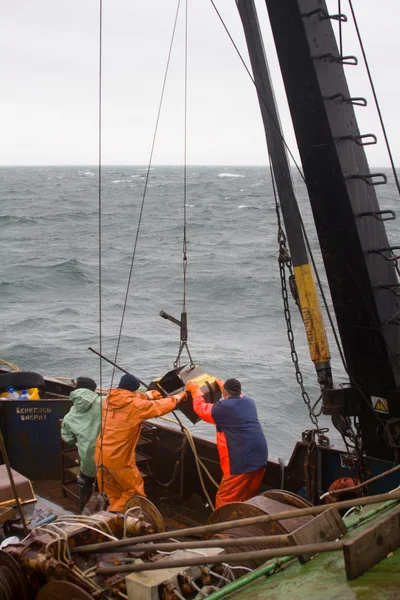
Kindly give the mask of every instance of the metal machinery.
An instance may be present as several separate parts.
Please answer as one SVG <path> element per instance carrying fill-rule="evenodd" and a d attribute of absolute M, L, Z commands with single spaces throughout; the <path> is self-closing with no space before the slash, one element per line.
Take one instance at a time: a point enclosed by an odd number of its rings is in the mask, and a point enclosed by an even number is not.
<path fill-rule="evenodd" d="M 265 559 L 252 557 L 252 553 L 282 546 L 312 541 L 337 539 L 346 530 L 336 510 L 332 509 L 336 515 L 333 521 L 326 520 L 305 537 L 301 532 L 316 520 L 311 515 L 296 516 L 297 509 L 310 507 L 309 503 L 293 494 L 281 491 L 272 491 L 242 503 L 235 503 L 220 508 L 212 514 L 207 525 L 194 529 L 203 531 L 203 538 L 187 542 L 188 529 L 166 533 L 162 517 L 153 504 L 145 498 L 135 496 L 128 502 L 125 514 L 103 511 L 90 516 L 65 515 L 52 523 L 36 528 L 18 544 L 11 544 L 0 552 L 0 600 L 27 600 L 34 597 L 38 600 L 82 600 L 98 598 L 140 600 L 177 600 L 204 597 L 263 563 Z M 238 526 L 237 519 L 256 517 L 261 521 L 276 513 L 286 513 L 286 520 L 269 521 L 250 526 Z M 243 560 L 238 562 L 234 557 L 241 552 L 245 552 Z M 288 511 L 294 511 L 294 518 L 288 518 Z M 231 555 L 234 565 L 228 564 Z M 164 569 L 157 568 L 161 561 Z M 176 537 L 184 538 L 177 542 Z"/>
<path fill-rule="evenodd" d="M 343 67 L 353 68 L 359 63 L 356 56 L 345 56 L 337 44 L 333 28 L 334 23 L 346 24 L 347 15 L 329 13 L 325 0 L 265 0 L 281 69 L 311 205 L 342 344 L 349 384 L 344 386 L 326 386 L 322 389 L 324 413 L 338 417 L 356 417 L 359 423 L 363 449 L 368 456 L 388 460 L 393 460 L 398 432 L 394 420 L 400 416 L 399 390 L 400 386 L 400 338 L 397 289 L 399 285 L 394 249 L 388 242 L 384 221 L 395 218 L 393 211 L 380 210 L 375 186 L 387 183 L 385 173 L 371 173 L 364 147 L 377 142 L 376 135 L 359 131 L 354 106 L 366 106 L 366 100 L 350 94 Z M 387 408 L 386 414 L 378 414 L 374 409 L 380 397 Z"/>
<path fill-rule="evenodd" d="M 366 99 L 350 93 L 344 69 L 357 67 L 358 57 L 343 54 L 342 40 L 338 48 L 333 25 L 340 26 L 340 41 L 348 20 L 346 14 L 330 14 L 325 0 L 265 0 L 303 168 L 302 174 L 307 188 L 343 349 L 343 364 L 350 380 L 343 385 L 334 385 L 330 371 L 329 352 L 310 266 L 304 238 L 305 234 L 292 185 L 285 141 L 281 130 L 254 0 L 236 0 L 244 30 L 266 135 L 272 170 L 283 219 L 290 251 L 285 245 L 286 237 L 280 238 L 280 272 L 289 264 L 295 297 L 302 315 L 312 359 L 315 364 L 322 393 L 324 414 L 330 415 L 344 438 L 350 433 L 358 454 L 357 461 L 361 470 L 364 456 L 389 461 L 396 457 L 399 444 L 400 335 L 399 324 L 397 247 L 389 244 L 384 223 L 395 218 L 393 210 L 380 210 L 375 186 L 387 183 L 386 174 L 370 172 L 364 147 L 378 142 L 376 135 L 359 131 L 354 108 L 367 106 Z M 355 417 L 353 434 L 349 419 Z M 352 6 L 351 11 L 357 28 Z"/>

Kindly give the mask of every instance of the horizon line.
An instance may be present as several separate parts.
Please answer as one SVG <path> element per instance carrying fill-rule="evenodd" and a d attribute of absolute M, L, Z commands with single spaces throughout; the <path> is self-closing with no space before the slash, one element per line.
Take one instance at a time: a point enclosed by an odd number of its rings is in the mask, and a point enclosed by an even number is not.
<path fill-rule="evenodd" d="M 72 167 L 81 167 L 99 169 L 99 164 L 87 163 L 70 163 L 52 164 L 40 163 L 34 164 L 22 163 L 20 164 L 0 164 L 0 168 L 10 168 L 23 167 L 30 168 L 45 167 L 49 168 Z M 197 163 L 188 163 L 186 167 L 222 167 L 226 168 L 233 167 L 247 168 L 258 167 L 270 168 L 270 165 L 265 163 L 244 164 L 236 163 L 217 163 L 213 164 Z M 148 166 L 144 163 L 102 163 L 100 168 L 109 167 L 135 167 L 148 168 Z M 180 167 L 184 168 L 185 165 L 180 163 L 155 163 L 150 166 L 150 168 L 159 167 L 166 167 L 170 168 L 175 167 Z M 373 169 L 379 168 L 392 170 L 392 166 L 390 165 L 371 165 Z M 289 164 L 292 169 L 298 170 L 297 166 L 293 164 Z M 400 166 L 395 169 L 400 171 Z"/>

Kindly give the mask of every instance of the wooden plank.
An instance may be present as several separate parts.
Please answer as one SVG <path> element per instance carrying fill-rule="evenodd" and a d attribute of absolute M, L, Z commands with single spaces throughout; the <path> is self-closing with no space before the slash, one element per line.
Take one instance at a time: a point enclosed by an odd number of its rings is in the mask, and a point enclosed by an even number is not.
<path fill-rule="evenodd" d="M 296 530 L 292 533 L 288 535 L 288 545 L 301 545 L 332 541 L 341 538 L 347 532 L 347 528 L 337 509 L 332 507 L 314 518 Z M 301 565 L 307 562 L 313 556 L 310 554 L 298 556 Z"/>
<path fill-rule="evenodd" d="M 13 508 L 7 507 L 0 507 L 0 523 L 2 524 L 9 520 L 11 520 L 15 518 L 15 514 Z"/>
<path fill-rule="evenodd" d="M 397 549 L 400 544 L 400 509 L 397 510 L 375 525 L 362 532 L 356 537 L 349 541 L 344 543 L 343 549 L 347 579 L 351 580 L 356 578 L 364 573 L 388 555 L 388 553 Z"/>

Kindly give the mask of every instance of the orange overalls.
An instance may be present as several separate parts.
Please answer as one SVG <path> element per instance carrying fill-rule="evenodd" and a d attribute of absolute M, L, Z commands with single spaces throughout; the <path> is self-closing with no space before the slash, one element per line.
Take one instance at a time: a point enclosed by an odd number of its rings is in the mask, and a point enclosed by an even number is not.
<path fill-rule="evenodd" d="M 233 396 L 221 400 L 214 404 L 206 403 L 200 389 L 194 396 L 192 391 L 193 407 L 196 413 L 202 420 L 217 425 L 217 444 L 223 476 L 216 497 L 215 509 L 231 502 L 242 502 L 258 494 L 265 472 L 268 455 L 267 443 L 258 418 L 254 400 L 246 396 Z"/>
<path fill-rule="evenodd" d="M 113 511 L 123 511 L 127 500 L 134 495 L 145 496 L 143 479 L 136 465 L 135 454 L 136 447 L 141 431 L 141 424 L 144 420 L 163 415 L 173 410 L 186 392 L 165 399 L 156 391 L 151 391 L 146 393 L 134 392 L 119 388 L 111 390 L 105 400 L 102 410 L 102 428 L 103 436 L 100 434 L 97 440 L 95 459 L 97 467 L 97 478 L 99 490 L 104 491 L 108 496 L 110 503 L 108 510 Z M 148 400 L 150 399 L 160 398 L 156 401 Z"/>

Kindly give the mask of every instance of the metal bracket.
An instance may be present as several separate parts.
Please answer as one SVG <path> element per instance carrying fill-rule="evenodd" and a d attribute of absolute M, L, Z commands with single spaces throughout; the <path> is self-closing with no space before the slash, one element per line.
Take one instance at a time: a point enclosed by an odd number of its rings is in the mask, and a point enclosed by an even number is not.
<path fill-rule="evenodd" d="M 323 402 L 322 406 L 324 415 L 332 415 L 355 416 L 360 414 L 362 410 L 363 402 L 360 392 L 356 388 L 350 387 L 342 387 L 330 389 L 326 388 L 322 390 Z"/>
<path fill-rule="evenodd" d="M 167 313 L 163 311 L 160 311 L 159 316 L 179 326 L 179 327 L 181 326 L 181 322 Z"/>
<path fill-rule="evenodd" d="M 400 298 L 400 291 L 398 292 L 397 293 L 396 289 L 400 288 L 400 283 L 396 284 L 382 284 L 375 286 L 374 287 L 375 290 L 381 290 L 390 291 L 396 298 Z"/>
<path fill-rule="evenodd" d="M 180 327 L 180 338 L 181 342 L 187 342 L 188 337 L 187 320 L 187 313 L 182 311 L 180 321 L 167 313 L 163 311 L 160 311 L 159 316 L 175 324 Z"/>
<path fill-rule="evenodd" d="M 387 176 L 383 173 L 372 173 L 368 174 L 353 174 L 344 178 L 348 180 L 353 179 L 359 179 L 364 181 L 368 185 L 374 186 L 378 185 L 382 185 L 387 183 Z M 382 178 L 379 180 L 374 182 L 374 178 Z"/>
<path fill-rule="evenodd" d="M 313 57 L 311 58 L 314 60 L 321 60 L 328 59 L 333 62 L 344 65 L 357 66 L 358 64 L 358 58 L 352 55 L 346 56 L 335 55 L 331 53 L 327 53 Z"/>
<path fill-rule="evenodd" d="M 400 246 L 394 246 L 392 247 L 381 248 L 369 250 L 368 251 L 369 254 L 377 254 L 383 257 L 386 261 L 391 262 L 392 262 L 396 261 L 400 259 L 400 255 L 396 255 L 394 254 L 391 256 L 387 256 L 383 253 L 388 252 L 392 252 L 395 250 L 400 250 Z"/>
<path fill-rule="evenodd" d="M 341 92 L 336 94 L 328 97 L 324 97 L 324 100 L 333 100 L 338 98 L 340 99 L 342 103 L 344 103 L 352 105 L 366 107 L 367 105 L 367 101 L 365 98 L 361 97 L 355 97 L 353 98 L 344 96 Z"/>
<path fill-rule="evenodd" d="M 377 220 L 380 221 L 386 221 L 395 220 L 396 218 L 395 212 L 392 210 L 383 210 L 379 211 L 374 211 L 359 213 L 354 216 L 358 217 L 362 217 L 371 216 Z M 381 217 L 386 214 L 391 216 L 385 217 Z"/>
<path fill-rule="evenodd" d="M 346 15 L 341 13 L 329 15 L 328 12 L 323 9 L 319 8 L 312 11 L 308 13 L 305 13 L 301 15 L 304 19 L 305 18 L 315 15 L 313 14 L 319 14 L 322 21 L 323 20 L 329 19 L 332 20 L 336 20 L 341 22 L 344 23 L 348 21 L 348 19 Z"/>
<path fill-rule="evenodd" d="M 349 140 L 354 141 L 357 145 L 362 146 L 373 145 L 377 143 L 377 137 L 373 134 L 365 134 L 361 135 L 354 135 L 342 136 L 336 139 L 337 142 L 343 140 Z M 367 139 L 371 138 L 373 140 L 371 141 L 362 141 L 366 138 Z"/>

